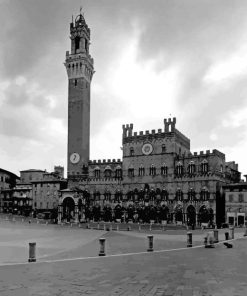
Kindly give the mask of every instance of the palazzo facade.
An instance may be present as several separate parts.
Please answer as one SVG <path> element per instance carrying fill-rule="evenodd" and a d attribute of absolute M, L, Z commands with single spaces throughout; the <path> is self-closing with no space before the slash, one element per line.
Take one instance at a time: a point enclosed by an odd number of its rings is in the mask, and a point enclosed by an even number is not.
<path fill-rule="evenodd" d="M 176 118 L 165 118 L 160 130 L 133 132 L 133 124 L 122 125 L 122 159 L 89 160 L 90 124 L 90 90 L 92 77 L 94 72 L 93 61 L 89 53 L 90 31 L 85 21 L 84 16 L 80 14 L 70 26 L 71 52 L 67 52 L 65 65 L 67 70 L 69 90 L 68 101 L 68 188 L 61 191 L 58 212 L 58 222 L 67 221 L 79 222 L 87 220 L 122 221 L 155 222 L 185 224 L 215 223 L 219 224 L 225 222 L 225 210 L 223 185 L 240 181 L 238 166 L 234 161 L 226 162 L 224 154 L 216 149 L 191 153 L 190 146 L 190 140 L 176 128 Z"/>

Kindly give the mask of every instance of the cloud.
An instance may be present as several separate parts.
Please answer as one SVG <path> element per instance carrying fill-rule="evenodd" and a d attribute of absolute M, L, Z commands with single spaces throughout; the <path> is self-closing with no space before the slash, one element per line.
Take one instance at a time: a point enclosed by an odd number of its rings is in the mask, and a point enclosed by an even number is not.
<path fill-rule="evenodd" d="M 162 128 L 164 117 L 168 117 L 170 113 L 177 118 L 177 127 L 191 138 L 192 150 L 198 147 L 211 148 L 233 149 L 247 140 L 245 120 L 237 121 L 229 113 L 238 114 L 247 107 L 246 72 L 246 66 L 247 22 L 246 18 L 247 4 L 245 0 L 234 1 L 230 0 L 194 0 L 142 1 L 141 6 L 139 0 L 118 0 L 96 1 L 84 0 L 85 18 L 91 30 L 91 54 L 95 61 L 95 73 L 92 81 L 91 112 L 91 154 L 93 158 L 118 157 L 121 143 L 121 124 L 133 122 L 136 130 Z M 25 158 L 25 153 L 30 154 L 34 167 L 40 163 L 34 151 L 42 151 L 44 165 L 48 167 L 54 160 L 66 162 L 67 98 L 67 79 L 64 67 L 65 51 L 70 49 L 69 26 L 71 14 L 79 11 L 81 1 L 48 1 L 14 0 L 1 2 L 0 17 L 1 26 L 0 39 L 2 45 L 0 51 L 0 117 L 0 141 L 6 144 L 1 149 L 4 156 L 8 148 L 13 154 L 17 146 L 21 147 L 20 155 Z M 8 161 L 4 159 L 1 164 L 14 169 L 15 165 L 14 160 Z M 26 168 L 25 161 L 18 156 L 18 163 Z M 222 124 L 223 120 L 230 121 L 229 126 Z M 55 151 L 59 151 L 59 158 L 54 158 Z M 12 147 L 5 143 L 10 140 Z M 99 143 L 105 143 L 99 149 Z"/>

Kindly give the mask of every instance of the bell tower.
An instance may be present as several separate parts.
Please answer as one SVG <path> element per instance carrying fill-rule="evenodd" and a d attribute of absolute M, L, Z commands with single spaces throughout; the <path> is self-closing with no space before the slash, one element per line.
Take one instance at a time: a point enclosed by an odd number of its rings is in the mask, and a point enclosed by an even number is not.
<path fill-rule="evenodd" d="M 88 177 L 88 165 L 90 149 L 90 92 L 91 82 L 94 71 L 93 64 L 94 63 L 89 53 L 90 37 L 90 30 L 85 21 L 84 16 L 80 13 L 70 25 L 71 52 L 67 51 L 66 54 L 66 59 L 64 64 L 66 68 L 68 77 L 68 142 L 67 161 L 68 179 L 73 178 L 79 179 Z"/>

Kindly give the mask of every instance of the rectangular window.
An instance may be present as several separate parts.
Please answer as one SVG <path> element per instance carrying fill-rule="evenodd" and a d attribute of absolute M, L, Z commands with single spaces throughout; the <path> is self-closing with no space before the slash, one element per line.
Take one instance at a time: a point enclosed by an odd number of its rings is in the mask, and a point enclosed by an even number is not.
<path fill-rule="evenodd" d="M 239 194 L 239 202 L 243 202 L 244 201 L 243 196 L 243 194 Z"/>
<path fill-rule="evenodd" d="M 233 202 L 233 195 L 231 193 L 229 196 L 229 202 Z"/>

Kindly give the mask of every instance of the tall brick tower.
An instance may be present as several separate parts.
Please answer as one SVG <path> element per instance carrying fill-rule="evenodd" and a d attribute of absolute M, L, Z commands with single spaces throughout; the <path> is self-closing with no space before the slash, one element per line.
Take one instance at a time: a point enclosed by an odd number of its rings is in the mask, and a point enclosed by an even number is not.
<path fill-rule="evenodd" d="M 90 89 L 92 77 L 94 72 L 93 61 L 89 53 L 90 35 L 90 30 L 85 21 L 84 16 L 80 13 L 70 25 L 71 52 L 67 51 L 65 65 L 68 76 L 68 149 L 67 162 L 68 178 L 77 179 L 86 178 L 88 173 L 88 165 L 90 149 Z"/>

